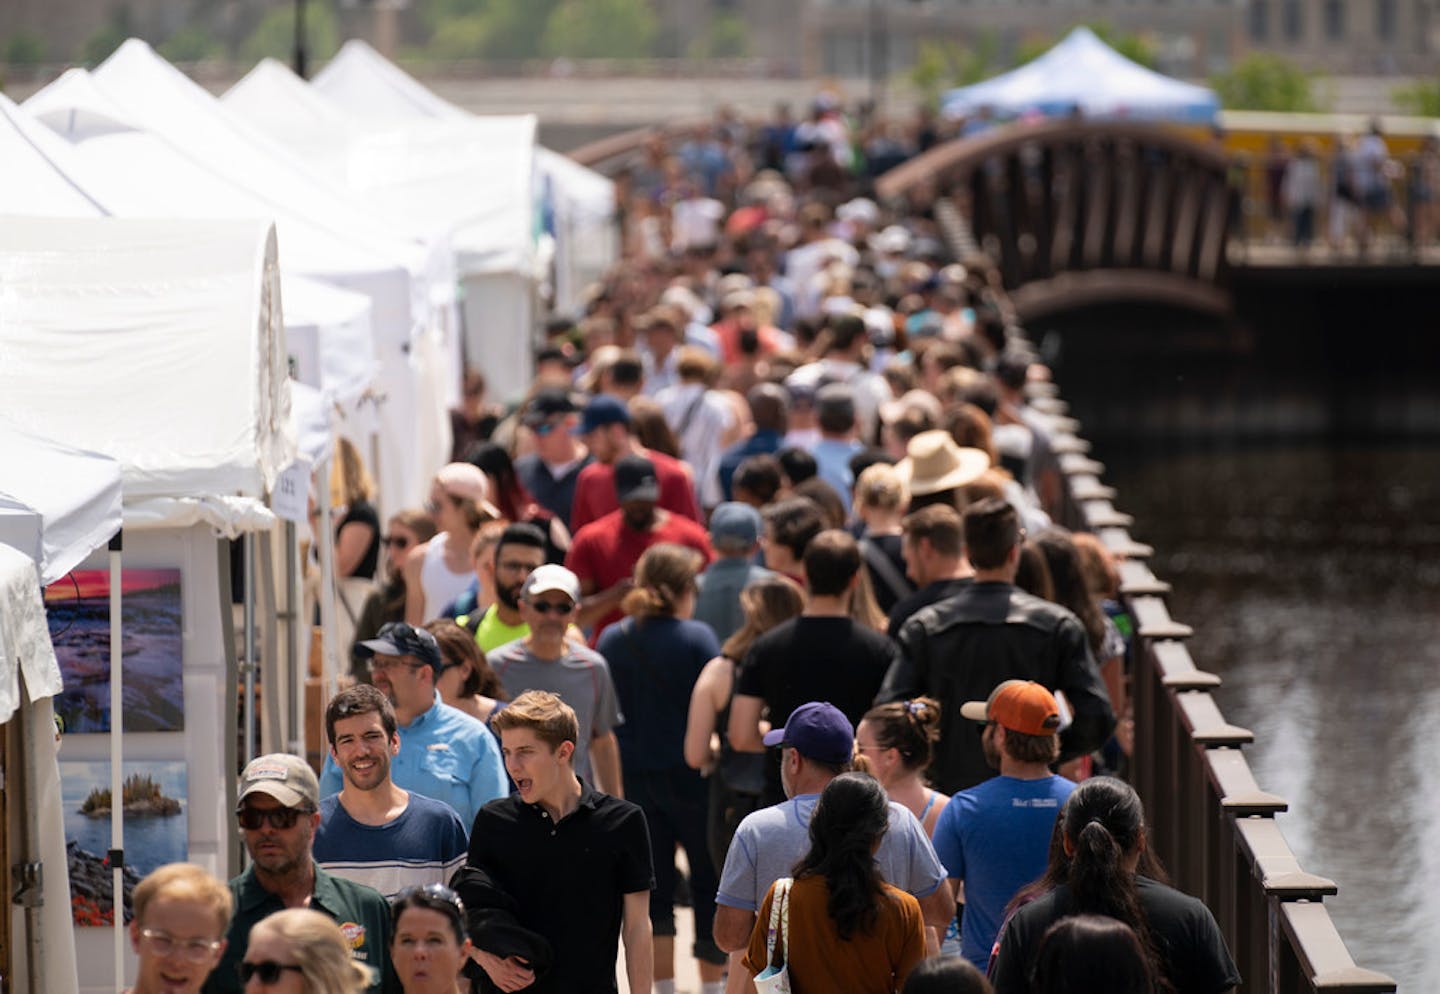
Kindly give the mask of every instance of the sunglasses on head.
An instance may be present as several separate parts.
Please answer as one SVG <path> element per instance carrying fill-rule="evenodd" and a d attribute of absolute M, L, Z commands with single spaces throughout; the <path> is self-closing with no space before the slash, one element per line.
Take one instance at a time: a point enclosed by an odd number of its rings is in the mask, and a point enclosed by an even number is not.
<path fill-rule="evenodd" d="M 561 603 L 555 602 L 535 601 L 531 603 L 532 609 L 541 614 L 546 615 L 554 614 L 559 615 L 564 615 L 570 613 L 574 608 L 574 604 L 570 602 Z"/>
<path fill-rule="evenodd" d="M 271 960 L 257 962 L 243 961 L 238 964 L 238 970 L 242 983 L 248 984 L 252 977 L 258 978 L 262 985 L 271 986 L 277 984 L 284 970 L 302 972 L 302 968 L 295 964 L 284 964 Z"/>
<path fill-rule="evenodd" d="M 259 829 L 268 822 L 271 827 L 280 830 L 290 829 L 301 816 L 309 813 L 298 809 L 283 807 L 264 810 L 252 807 L 241 807 L 236 812 L 237 818 L 242 828 L 253 831 Z"/>

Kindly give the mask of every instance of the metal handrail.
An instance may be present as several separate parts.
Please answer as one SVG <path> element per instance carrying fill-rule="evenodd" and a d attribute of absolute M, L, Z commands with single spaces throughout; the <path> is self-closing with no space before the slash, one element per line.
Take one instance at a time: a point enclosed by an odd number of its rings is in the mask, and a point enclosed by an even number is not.
<path fill-rule="evenodd" d="M 1197 667 L 1185 644 L 1194 630 L 1171 617 L 1167 600 L 1171 587 L 1156 576 L 1147 562 L 1154 550 L 1130 537 L 1130 518 L 1114 508 L 1115 491 L 1099 481 L 1105 467 L 1088 456 L 1089 445 L 1070 432 L 1061 432 L 1062 471 L 1087 527 L 1121 560 L 1121 597 L 1136 623 L 1137 663 L 1131 680 L 1136 725 L 1130 778 L 1146 805 L 1151 844 L 1179 889 L 1203 899 L 1214 915 L 1242 975 L 1243 994 L 1313 994 L 1343 990 L 1352 994 L 1384 994 L 1398 990 L 1392 977 L 1356 966 L 1322 899 L 1338 892 L 1335 882 L 1303 871 L 1273 817 L 1288 807 L 1285 799 L 1261 790 L 1242 751 L 1254 734 L 1226 721 L 1211 693 L 1222 679 Z M 1034 404 L 1049 415 L 1064 415 L 1067 409 L 1052 384 L 1035 391 Z M 1061 426 L 1079 429 L 1072 419 Z"/>

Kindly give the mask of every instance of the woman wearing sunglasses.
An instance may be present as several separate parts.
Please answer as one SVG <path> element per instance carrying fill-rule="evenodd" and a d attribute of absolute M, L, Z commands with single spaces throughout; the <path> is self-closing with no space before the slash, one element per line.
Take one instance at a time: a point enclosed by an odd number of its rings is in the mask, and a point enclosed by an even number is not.
<path fill-rule="evenodd" d="M 465 913 L 463 904 L 455 892 L 444 886 L 432 885 L 406 890 L 396 897 L 392 905 L 391 960 L 405 994 L 459 994 L 470 989 L 469 981 L 461 979 L 461 969 L 469 959 L 472 945 L 465 931 Z"/>
<path fill-rule="evenodd" d="M 248 947 L 239 968 L 246 994 L 359 994 L 370 984 L 369 969 L 352 959 L 349 941 L 334 920 L 317 911 L 295 908 L 277 912 L 261 920 L 250 932 Z"/>

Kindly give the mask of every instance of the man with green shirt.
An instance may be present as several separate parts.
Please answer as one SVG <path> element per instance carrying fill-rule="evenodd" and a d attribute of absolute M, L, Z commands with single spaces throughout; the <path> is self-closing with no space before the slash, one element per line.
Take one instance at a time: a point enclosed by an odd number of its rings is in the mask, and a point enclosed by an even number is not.
<path fill-rule="evenodd" d="M 203 994 L 239 994 L 242 989 L 237 969 L 246 952 L 251 927 L 270 914 L 288 908 L 308 907 L 332 917 L 346 936 L 355 959 L 372 969 L 372 981 L 367 994 L 400 994 L 400 986 L 388 962 L 390 909 L 378 890 L 327 874 L 315 864 L 310 849 L 320 820 L 318 779 L 305 761 L 290 754 L 269 754 L 252 759 L 241 775 L 237 816 L 252 865 L 228 884 L 236 905 L 229 927 L 223 957 L 204 985 Z"/>
<path fill-rule="evenodd" d="M 457 623 L 473 633 L 478 646 L 485 653 L 529 634 L 529 629 L 521 616 L 519 608 L 520 592 L 531 572 L 545 562 L 545 537 L 536 525 L 516 522 L 506 527 L 495 547 L 493 557 L 479 563 L 479 577 L 482 588 L 488 587 L 494 594 L 494 602 L 477 620 L 474 616 L 457 618 Z"/>

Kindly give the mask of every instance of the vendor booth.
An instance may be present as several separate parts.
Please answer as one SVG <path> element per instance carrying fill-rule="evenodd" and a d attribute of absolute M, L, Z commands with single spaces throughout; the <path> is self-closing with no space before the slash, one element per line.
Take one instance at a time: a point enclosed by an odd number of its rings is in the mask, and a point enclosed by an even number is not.
<path fill-rule="evenodd" d="M 70 902 L 81 991 L 116 991 L 118 972 L 133 976 L 132 956 L 119 928 L 124 916 L 99 900 L 116 821 L 124 827 L 124 887 L 161 863 L 187 858 L 226 878 L 239 869 L 239 853 L 232 811 L 241 752 L 237 684 L 243 671 L 275 695 L 290 682 L 276 651 L 265 652 L 265 671 L 251 637 L 240 654 L 232 625 L 229 538 L 269 533 L 277 521 L 265 500 L 295 453 L 273 227 L 259 222 L 6 219 L 0 228 L 0 391 L 5 416 L 18 430 L 105 455 L 120 464 L 123 500 L 123 566 L 95 554 L 46 589 L 52 632 L 64 685 L 54 704 L 61 722 L 59 783 L 74 878 L 87 884 Z M 274 616 L 296 609 L 276 606 L 272 571 L 263 567 L 263 544 L 246 538 L 246 618 L 259 602 Z M 124 821 L 115 817 L 115 789 L 123 794 Z M 109 646 L 119 643 L 121 666 L 111 666 Z M 247 723 L 245 748 L 257 744 Z"/>
<path fill-rule="evenodd" d="M 1108 46 L 1088 28 L 1081 26 L 1044 54 L 1019 68 L 982 82 L 948 91 L 941 99 L 942 111 L 949 117 L 967 116 L 984 110 L 1002 119 L 1027 115 L 1063 116 L 1078 113 L 1091 118 L 1116 118 L 1203 123 L 1213 122 L 1219 110 L 1218 96 L 1210 89 L 1161 75 L 1128 59 Z"/>
<path fill-rule="evenodd" d="M 235 119 L 220 102 L 140 41 L 131 39 L 90 74 L 97 88 L 124 116 L 125 121 L 159 137 L 189 160 L 248 193 L 267 208 L 258 216 L 247 206 L 247 216 L 273 217 L 281 228 L 285 254 L 309 252 L 300 239 L 291 250 L 293 220 L 304 220 L 346 246 L 335 258 L 349 260 L 357 253 L 381 260 L 382 270 L 345 268 L 343 272 L 300 269 L 296 271 L 370 296 L 380 366 L 381 438 L 379 466 L 372 465 L 387 511 L 421 504 L 431 475 L 449 458 L 447 397 L 428 391 L 427 384 L 455 382 L 458 394 L 458 371 L 428 369 L 426 363 L 445 363 L 447 336 L 455 334 L 453 271 L 448 254 L 439 247 L 423 245 L 373 213 L 367 204 L 306 168 L 261 133 Z M 65 107 L 37 98 L 36 111 L 50 123 Z M 193 204 L 184 209 L 187 216 L 196 216 Z"/>
<path fill-rule="evenodd" d="M 64 825 L 67 814 L 61 798 L 53 699 L 64 687 L 42 604 L 42 585 L 57 582 L 97 549 L 103 549 L 121 528 L 121 470 L 115 461 L 20 432 L 0 420 L 0 574 L 0 755 L 4 756 L 5 789 L 0 799 L 0 876 L 5 876 L 7 925 L 0 968 L 14 991 L 72 994 L 78 989 Z"/>

